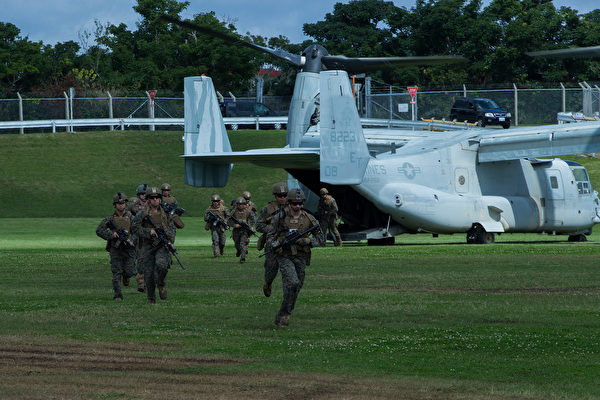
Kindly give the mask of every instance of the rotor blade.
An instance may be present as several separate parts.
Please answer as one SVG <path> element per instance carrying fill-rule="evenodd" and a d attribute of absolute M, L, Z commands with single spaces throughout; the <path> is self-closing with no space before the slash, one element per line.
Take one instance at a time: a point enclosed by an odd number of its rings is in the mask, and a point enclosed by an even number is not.
<path fill-rule="evenodd" d="M 171 23 L 199 32 L 228 42 L 247 47 L 261 52 L 269 54 L 289 62 L 298 66 L 302 66 L 302 60 L 299 55 L 293 54 L 281 49 L 273 49 L 255 44 L 238 38 L 232 35 L 223 33 L 201 25 L 169 16 L 170 15 L 163 15 L 159 18 L 165 21 Z"/>
<path fill-rule="evenodd" d="M 526 54 L 532 57 L 552 57 L 556 58 L 577 57 L 600 57 L 600 46 L 594 46 L 590 47 L 583 47 L 573 48 L 554 50 L 545 50 L 541 51 L 527 52 Z"/>
<path fill-rule="evenodd" d="M 382 68 L 389 68 L 400 66 L 429 65 L 449 63 L 464 62 L 468 60 L 461 56 L 424 56 L 402 57 L 384 57 L 362 58 L 350 58 L 343 56 L 328 55 L 322 57 L 321 62 L 328 70 L 337 69 L 346 70 L 349 74 L 353 74 L 378 70 Z"/>

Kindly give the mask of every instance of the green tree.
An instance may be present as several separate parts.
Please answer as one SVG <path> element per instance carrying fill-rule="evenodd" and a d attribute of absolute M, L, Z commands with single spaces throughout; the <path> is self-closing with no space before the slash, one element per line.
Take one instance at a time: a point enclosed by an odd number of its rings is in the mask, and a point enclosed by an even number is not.
<path fill-rule="evenodd" d="M 32 42 L 27 38 L 20 37 L 20 31 L 14 24 L 0 22 L 0 84 L 5 94 L 12 94 L 29 90 L 39 84 L 43 78 L 40 74 L 40 70 L 44 69 L 45 60 L 42 54 L 42 42 Z"/>

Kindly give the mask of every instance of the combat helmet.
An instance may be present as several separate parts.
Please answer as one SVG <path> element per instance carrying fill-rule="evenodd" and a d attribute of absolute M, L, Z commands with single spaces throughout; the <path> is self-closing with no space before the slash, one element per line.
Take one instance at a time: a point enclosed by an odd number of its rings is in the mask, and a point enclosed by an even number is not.
<path fill-rule="evenodd" d="M 171 190 L 171 186 L 167 183 L 163 183 L 161 186 L 161 191 L 168 190 L 170 191 Z"/>
<path fill-rule="evenodd" d="M 136 192 L 137 195 L 143 194 L 147 194 L 146 193 L 148 189 L 148 185 L 146 184 L 141 184 L 137 187 Z"/>
<path fill-rule="evenodd" d="M 242 193 L 242 197 L 246 199 L 246 200 L 250 200 L 251 196 L 250 192 L 249 191 L 245 191 Z"/>
<path fill-rule="evenodd" d="M 287 196 L 287 201 L 290 202 L 300 202 L 298 201 L 304 202 L 305 198 L 305 196 L 302 190 L 300 189 L 294 189 L 290 190 Z"/>
<path fill-rule="evenodd" d="M 123 204 L 127 202 L 128 200 L 128 199 L 125 194 L 121 192 L 117 192 L 113 197 L 113 204 L 120 203 L 118 204 Z"/>
<path fill-rule="evenodd" d="M 243 205 L 247 204 L 247 202 L 245 198 L 241 196 L 236 199 L 236 204 L 245 204 Z"/>
<path fill-rule="evenodd" d="M 157 187 L 150 187 L 146 192 L 146 197 L 149 198 L 162 198 L 162 194 Z"/>
<path fill-rule="evenodd" d="M 215 195 L 212 195 L 211 199 L 213 202 L 216 201 L 221 201 L 221 197 L 217 194 L 213 194 Z"/>
<path fill-rule="evenodd" d="M 284 182 L 278 182 L 274 184 L 273 189 L 273 194 L 276 195 L 280 194 L 283 195 L 287 195 L 288 193 L 288 187 L 286 183 Z"/>
<path fill-rule="evenodd" d="M 329 193 L 327 189 L 325 188 L 321 188 L 319 192 L 320 194 L 320 196 L 322 196 Z"/>

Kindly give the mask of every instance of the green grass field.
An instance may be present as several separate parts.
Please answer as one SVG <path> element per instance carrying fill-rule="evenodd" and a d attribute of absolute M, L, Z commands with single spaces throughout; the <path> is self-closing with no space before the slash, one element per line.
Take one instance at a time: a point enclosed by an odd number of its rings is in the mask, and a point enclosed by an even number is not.
<path fill-rule="evenodd" d="M 317 248 L 289 328 L 280 331 L 272 322 L 281 300 L 281 282 L 276 280 L 272 298 L 262 296 L 262 261 L 253 249 L 248 263 L 240 265 L 228 246 L 225 258 L 212 259 L 209 239 L 199 218 L 188 219 L 176 242 L 187 271 L 173 265 L 168 278 L 169 299 L 154 306 L 145 305 L 145 295 L 126 287 L 124 302 L 113 302 L 107 253 L 93 231 L 99 219 L 5 219 L 0 237 L 0 271 L 4 280 L 0 306 L 2 349 L 2 398 L 92 398 L 159 398 L 164 389 L 155 387 L 147 393 L 137 380 L 187 380 L 199 393 L 186 386 L 171 389 L 172 398 L 193 398 L 211 385 L 230 383 L 222 398 L 284 398 L 282 393 L 305 398 L 474 398 L 481 399 L 546 398 L 600 399 L 600 303 L 597 236 L 587 243 L 568 243 L 561 237 L 504 234 L 495 245 L 479 246 L 463 244 L 453 236 L 411 236 L 409 243 L 388 247 L 370 247 L 354 242 L 342 248 Z M 48 388 L 43 382 L 56 380 L 65 383 Z M 285 386 L 286 378 L 296 385 Z"/>
<path fill-rule="evenodd" d="M 289 327 L 280 330 L 272 323 L 281 300 L 281 281 L 277 279 L 270 299 L 262 295 L 263 266 L 252 241 L 248 263 L 238 264 L 229 238 L 225 258 L 212 259 L 209 239 L 200 216 L 211 190 L 185 187 L 182 182 L 181 144 L 175 133 L 124 133 L 104 134 L 0 136 L 4 165 L 0 176 L 5 217 L 0 220 L 0 273 L 2 277 L 0 307 L 0 399 L 192 399 L 203 398 L 244 399 L 600 399 L 600 351 L 600 233 L 594 232 L 586 243 L 568 243 L 565 236 L 519 234 L 498 236 L 494 245 L 466 245 L 464 235 L 399 235 L 396 246 L 368 247 L 363 243 L 346 243 L 343 248 L 317 248 Z M 154 181 L 169 180 L 183 206 L 193 211 L 175 240 L 186 271 L 174 263 L 168 277 L 168 299 L 153 306 L 132 286 L 124 289 L 124 302 L 113 302 L 108 253 L 94 231 L 99 221 L 110 212 L 110 195 L 122 186 L 133 187 L 155 172 L 144 160 L 154 159 L 132 145 L 144 135 L 148 149 L 172 149 L 173 154 L 155 159 L 165 172 Z M 270 185 L 280 172 L 236 167 L 247 175 L 221 191 L 228 196 L 248 188 L 259 198 L 263 178 Z M 93 156 L 94 148 L 114 152 L 114 142 L 134 148 L 123 154 L 123 168 L 110 169 L 112 157 Z M 237 148 L 259 141 L 255 133 L 241 132 Z M 597 160 L 582 158 L 594 180 Z M 281 132 L 267 132 L 260 140 L 281 140 Z"/>

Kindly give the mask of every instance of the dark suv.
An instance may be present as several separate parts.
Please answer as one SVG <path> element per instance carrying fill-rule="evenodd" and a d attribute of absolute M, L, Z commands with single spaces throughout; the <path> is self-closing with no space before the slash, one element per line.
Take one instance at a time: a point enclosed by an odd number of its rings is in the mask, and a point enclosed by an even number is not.
<path fill-rule="evenodd" d="M 257 116 L 261 117 L 270 116 L 276 116 L 276 113 L 274 111 L 264 104 L 250 101 L 228 101 L 221 104 L 221 112 L 224 117 L 253 117 Z"/>
<path fill-rule="evenodd" d="M 474 98 L 462 97 L 456 99 L 450 111 L 450 120 L 471 122 L 483 127 L 487 125 L 500 125 L 505 129 L 509 129 L 511 122 L 511 116 L 510 112 L 501 109 L 493 100 L 485 98 Z"/>

